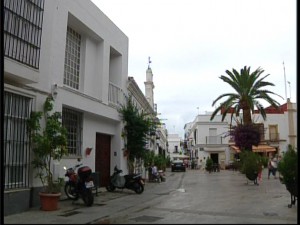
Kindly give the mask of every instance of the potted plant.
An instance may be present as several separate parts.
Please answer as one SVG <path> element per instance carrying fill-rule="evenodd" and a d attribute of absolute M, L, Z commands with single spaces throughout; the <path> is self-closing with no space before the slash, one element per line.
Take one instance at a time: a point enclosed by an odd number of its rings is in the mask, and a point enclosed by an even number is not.
<path fill-rule="evenodd" d="M 298 195 L 298 186 L 297 188 L 298 182 L 298 162 L 297 153 L 294 148 L 293 146 L 289 145 L 288 148 L 287 152 L 283 155 L 283 158 L 279 161 L 278 166 L 278 171 L 280 174 L 280 179 L 281 183 L 285 184 L 287 190 L 290 192 L 291 196 L 291 204 L 288 205 L 289 209 L 293 205 L 295 204 L 296 198 Z"/>
<path fill-rule="evenodd" d="M 61 117 L 61 113 L 59 112 L 50 113 L 53 109 L 53 97 L 47 97 L 43 106 L 43 111 L 32 112 L 27 122 L 28 126 L 33 154 L 33 158 L 32 163 L 33 167 L 36 171 L 36 177 L 40 178 L 43 187 L 39 193 L 41 202 L 41 209 L 49 211 L 57 209 L 58 201 L 61 194 L 61 188 L 65 182 L 63 178 L 54 179 L 51 167 L 52 160 L 60 160 L 63 156 L 67 154 L 67 130 L 62 126 Z M 44 200 L 45 198 L 50 200 L 49 205 Z M 42 125 L 45 127 L 42 129 Z M 42 119 L 44 123 L 42 124 Z"/>

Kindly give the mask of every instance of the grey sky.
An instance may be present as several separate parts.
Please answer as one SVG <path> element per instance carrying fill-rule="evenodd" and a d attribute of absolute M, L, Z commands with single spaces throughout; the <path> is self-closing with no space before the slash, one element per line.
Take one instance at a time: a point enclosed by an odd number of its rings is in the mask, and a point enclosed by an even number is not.
<path fill-rule="evenodd" d="M 166 123 L 169 133 L 177 133 L 183 138 L 183 128 L 185 124 L 194 120 L 198 112 L 203 113 L 214 110 L 212 103 L 219 95 L 233 91 L 230 87 L 219 79 L 220 75 L 226 75 L 225 70 L 240 69 L 245 66 L 251 66 L 251 72 L 260 67 L 265 70 L 264 75 L 271 74 L 265 80 L 276 84 L 270 90 L 282 96 L 284 100 L 273 96 L 277 100 L 283 104 L 286 96 L 291 98 L 292 102 L 296 102 L 296 0 L 150 0 L 92 0 L 125 34 L 129 39 L 129 60 L 128 75 L 133 76 L 143 93 L 145 89 L 144 84 L 149 55 L 151 56 L 154 86 L 154 101 L 157 105 L 159 116 Z M 286 80 L 291 84 L 284 83 L 283 60 L 285 65 Z"/>

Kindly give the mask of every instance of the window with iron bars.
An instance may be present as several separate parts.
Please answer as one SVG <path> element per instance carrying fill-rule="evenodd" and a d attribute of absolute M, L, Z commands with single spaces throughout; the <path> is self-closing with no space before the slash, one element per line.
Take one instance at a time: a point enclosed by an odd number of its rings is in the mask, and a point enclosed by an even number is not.
<path fill-rule="evenodd" d="M 4 34 L 4 56 L 12 59 L 37 69 L 39 68 L 40 53 L 42 30 L 43 18 L 44 4 L 44 0 L 4 0 L 3 7 L 4 5 L 4 22 L 3 26 Z"/>
<path fill-rule="evenodd" d="M 67 135 L 68 147 L 67 145 L 69 156 L 81 156 L 82 136 L 82 113 L 65 107 L 63 107 L 62 114 L 62 122 L 63 126 L 67 129 Z"/>
<path fill-rule="evenodd" d="M 27 134 L 27 120 L 30 116 L 32 105 L 32 99 L 27 97 L 22 96 L 14 93 L 8 92 L 4 92 L 4 136 L 3 140 L 4 144 L 4 161 L 4 188 L 7 189 L 25 188 L 29 187 L 29 179 L 30 157 L 30 142 L 29 137 Z"/>
<path fill-rule="evenodd" d="M 79 88 L 80 68 L 80 51 L 81 39 L 81 35 L 71 28 L 67 26 L 66 44 L 65 53 L 64 74 L 64 84 L 68 86 L 78 90 Z"/>

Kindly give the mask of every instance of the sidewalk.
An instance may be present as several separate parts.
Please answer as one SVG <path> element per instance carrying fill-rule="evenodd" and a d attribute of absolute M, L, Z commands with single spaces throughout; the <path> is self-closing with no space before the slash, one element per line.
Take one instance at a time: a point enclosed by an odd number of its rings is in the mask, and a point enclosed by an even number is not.
<path fill-rule="evenodd" d="M 90 207 L 86 207 L 82 199 L 80 197 L 77 201 L 69 200 L 63 192 L 59 202 L 59 209 L 54 211 L 43 211 L 38 207 L 34 207 L 24 212 L 5 216 L 3 220 L 4 224 L 88 224 L 112 214 L 121 209 L 116 209 L 114 205 L 110 205 L 109 202 L 115 199 L 127 196 L 131 194 L 135 194 L 134 191 L 126 189 L 122 190 L 117 188 L 114 192 L 108 192 L 105 187 L 100 187 L 102 188 L 98 188 L 97 197 L 95 191 L 94 200 L 94 204 Z M 145 189 L 151 189 L 151 185 L 152 187 L 158 184 L 154 182 L 150 182 L 146 180 Z M 71 216 L 80 213 L 81 217 L 75 216 Z M 121 208 L 125 206 L 120 205 Z"/>

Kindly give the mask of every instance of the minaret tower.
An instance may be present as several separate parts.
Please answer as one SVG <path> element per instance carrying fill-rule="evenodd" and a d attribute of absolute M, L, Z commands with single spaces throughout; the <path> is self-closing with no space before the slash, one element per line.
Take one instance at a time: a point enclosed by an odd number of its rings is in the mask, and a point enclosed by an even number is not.
<path fill-rule="evenodd" d="M 153 74 L 151 69 L 150 66 L 151 60 L 150 62 L 150 57 L 148 57 L 148 67 L 146 71 L 146 82 L 144 82 L 145 86 L 145 96 L 148 101 L 153 109 L 154 109 L 154 95 L 153 90 L 155 86 L 154 87 L 153 80 Z"/>

